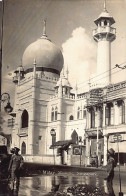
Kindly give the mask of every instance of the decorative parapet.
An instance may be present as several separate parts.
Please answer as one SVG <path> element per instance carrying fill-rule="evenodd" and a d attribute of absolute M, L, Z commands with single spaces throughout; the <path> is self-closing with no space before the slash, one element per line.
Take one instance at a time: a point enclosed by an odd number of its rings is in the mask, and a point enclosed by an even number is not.
<path fill-rule="evenodd" d="M 126 98 L 126 81 L 125 81 L 111 85 L 107 86 L 104 88 L 100 88 L 94 89 L 88 92 L 87 95 L 87 107 L 90 107 L 94 105 L 103 104 L 101 103 L 105 102 L 118 99 L 122 99 Z"/>
<path fill-rule="evenodd" d="M 60 79 L 55 77 L 50 78 L 52 77 L 48 77 L 44 75 L 36 74 L 36 77 L 35 78 L 38 79 L 42 79 L 43 80 L 44 79 L 45 81 L 49 80 L 47 81 L 52 81 L 56 82 Z M 24 83 L 28 82 L 34 78 L 34 77 L 33 75 L 29 75 L 29 77 L 26 77 L 21 80 L 20 81 L 20 85 L 24 84 Z M 17 79 L 17 78 L 15 75 L 13 78 L 13 81 Z"/>
<path fill-rule="evenodd" d="M 68 99 L 74 100 L 75 99 L 75 95 L 63 95 L 63 98 Z M 58 94 L 55 95 L 49 98 L 49 100 L 53 100 L 57 98 L 58 98 Z"/>
<path fill-rule="evenodd" d="M 112 85 L 107 87 L 106 100 L 110 100 L 123 98 L 126 97 L 126 81 L 123 81 L 123 82 L 115 84 Z"/>
<path fill-rule="evenodd" d="M 87 97 L 86 94 L 80 94 L 82 95 L 78 95 L 77 98 L 78 99 L 83 99 Z"/>
<path fill-rule="evenodd" d="M 51 81 L 49 80 L 53 81 L 57 81 L 56 82 L 60 79 L 58 78 L 52 77 L 48 77 L 44 75 L 40 75 L 36 74 L 36 78 L 39 79 L 43 79 Z"/>

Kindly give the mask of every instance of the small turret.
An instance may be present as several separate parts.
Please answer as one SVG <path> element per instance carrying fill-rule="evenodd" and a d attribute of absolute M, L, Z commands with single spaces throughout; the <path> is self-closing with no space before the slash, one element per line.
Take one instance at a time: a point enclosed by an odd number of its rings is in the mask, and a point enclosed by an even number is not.
<path fill-rule="evenodd" d="M 68 67 L 65 75 L 64 72 L 64 66 L 62 72 L 63 73 L 61 73 L 59 81 L 57 83 L 55 88 L 57 92 L 58 91 L 59 93 L 59 89 L 61 92 L 60 88 L 62 88 L 62 96 L 67 95 L 69 96 L 70 95 L 70 91 L 72 88 L 70 83 L 69 82 L 68 75 L 69 71 L 68 73 Z M 61 85 L 62 83 L 62 87 Z"/>
<path fill-rule="evenodd" d="M 36 59 L 34 59 L 34 61 L 33 66 L 34 64 L 33 73 L 34 77 L 36 77 Z"/>

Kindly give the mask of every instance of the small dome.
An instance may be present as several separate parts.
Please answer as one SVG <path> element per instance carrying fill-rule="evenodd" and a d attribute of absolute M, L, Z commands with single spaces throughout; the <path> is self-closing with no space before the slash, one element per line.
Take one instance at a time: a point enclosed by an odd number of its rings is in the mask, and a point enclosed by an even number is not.
<path fill-rule="evenodd" d="M 29 45 L 26 49 L 23 55 L 22 63 L 25 69 L 26 70 L 33 67 L 34 58 L 35 60 L 36 58 L 36 66 L 39 67 L 48 68 L 56 70 L 59 72 L 62 70 L 64 61 L 63 58 L 63 56 L 59 48 L 49 40 L 47 39 L 48 38 L 43 36 L 36 41 Z"/>
<path fill-rule="evenodd" d="M 107 10 L 103 11 L 99 16 L 99 17 L 93 22 L 97 25 L 100 20 L 103 19 L 109 19 L 111 21 L 111 25 L 115 23 L 115 21 L 113 17 L 111 16 L 110 15 Z"/>
<path fill-rule="evenodd" d="M 55 88 L 59 87 L 62 83 L 63 88 L 64 87 L 68 87 L 72 89 L 71 85 L 67 78 L 64 76 L 62 78 L 61 77 L 57 83 Z"/>
<path fill-rule="evenodd" d="M 100 15 L 99 18 L 102 17 L 109 17 L 107 18 L 111 17 L 109 13 L 107 11 L 103 11 Z"/>

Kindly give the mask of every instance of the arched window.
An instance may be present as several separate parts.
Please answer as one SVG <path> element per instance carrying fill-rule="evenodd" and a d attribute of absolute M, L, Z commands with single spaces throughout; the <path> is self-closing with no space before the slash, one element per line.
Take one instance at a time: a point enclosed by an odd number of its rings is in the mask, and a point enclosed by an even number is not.
<path fill-rule="evenodd" d="M 28 117 L 29 119 L 27 110 L 24 110 L 22 114 L 22 118 L 21 116 L 22 120 L 22 126 L 20 127 L 24 128 L 28 127 Z"/>
<path fill-rule="evenodd" d="M 106 117 L 106 125 L 113 125 L 114 121 L 114 111 L 113 104 L 112 103 L 108 103 L 106 107 L 105 115 Z"/>
<path fill-rule="evenodd" d="M 78 107 L 77 114 L 77 119 L 80 119 L 80 107 Z"/>
<path fill-rule="evenodd" d="M 58 109 L 59 108 L 55 107 L 55 120 L 57 120 L 57 117 Z"/>
<path fill-rule="evenodd" d="M 121 124 L 125 123 L 125 106 L 123 101 L 119 101 L 118 103 L 119 111 L 119 124 Z"/>
<path fill-rule="evenodd" d="M 54 108 L 52 106 L 51 117 L 51 121 L 54 121 Z"/>
<path fill-rule="evenodd" d="M 74 118 L 72 114 L 69 118 L 69 120 L 74 120 Z"/>
<path fill-rule="evenodd" d="M 78 135 L 76 131 L 74 130 L 72 134 L 71 135 L 72 140 L 74 144 L 78 144 Z"/>
<path fill-rule="evenodd" d="M 21 148 L 21 154 L 26 154 L 26 144 L 27 143 L 23 142 Z"/>
<path fill-rule="evenodd" d="M 83 118 L 86 118 L 86 111 L 84 106 L 83 111 Z"/>

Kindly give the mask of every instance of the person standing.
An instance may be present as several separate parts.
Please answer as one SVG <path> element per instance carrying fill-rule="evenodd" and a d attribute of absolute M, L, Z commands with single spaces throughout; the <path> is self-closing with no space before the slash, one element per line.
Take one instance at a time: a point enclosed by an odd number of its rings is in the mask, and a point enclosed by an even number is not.
<path fill-rule="evenodd" d="M 109 196 L 115 196 L 113 188 L 113 183 L 114 173 L 114 169 L 116 166 L 114 157 L 115 155 L 115 150 L 114 152 L 113 148 L 110 148 L 108 151 L 108 155 L 107 170 L 107 177 L 104 179 L 107 180 L 107 185 Z"/>
<path fill-rule="evenodd" d="M 22 156 L 18 154 L 20 150 L 19 148 L 15 147 L 14 148 L 14 153 L 11 157 L 11 159 L 9 165 L 8 170 L 11 175 L 11 189 L 14 189 L 14 185 L 16 184 L 16 188 L 20 187 L 19 186 L 20 174 L 20 170 L 23 165 L 23 163 L 24 161 Z"/>

